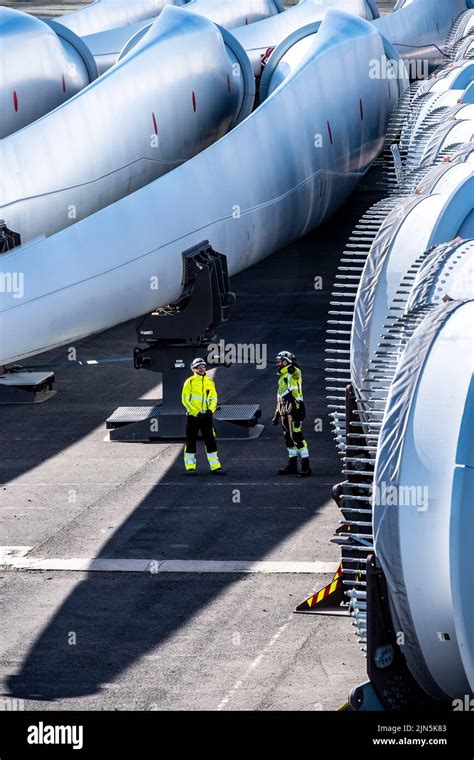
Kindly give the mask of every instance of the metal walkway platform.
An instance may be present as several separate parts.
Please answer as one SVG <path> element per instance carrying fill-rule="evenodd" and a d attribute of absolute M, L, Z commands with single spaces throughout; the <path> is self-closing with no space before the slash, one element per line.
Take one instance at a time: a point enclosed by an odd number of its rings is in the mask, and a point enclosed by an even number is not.
<path fill-rule="evenodd" d="M 53 389 L 54 377 L 54 373 L 49 371 L 44 372 L 14 371 L 10 371 L 0 377 L 0 404 L 26 404 L 39 403 L 45 401 L 57 393 Z"/>
<path fill-rule="evenodd" d="M 161 404 L 156 405 L 120 407 L 106 420 L 106 429 L 110 431 L 109 436 L 110 441 L 128 441 L 179 440 L 185 440 L 186 415 L 179 416 L 173 415 L 161 415 Z M 234 439 L 257 438 L 263 430 L 263 425 L 257 423 L 262 414 L 258 404 L 230 404 L 219 406 L 214 415 L 214 424 L 217 438 L 230 440 Z"/>

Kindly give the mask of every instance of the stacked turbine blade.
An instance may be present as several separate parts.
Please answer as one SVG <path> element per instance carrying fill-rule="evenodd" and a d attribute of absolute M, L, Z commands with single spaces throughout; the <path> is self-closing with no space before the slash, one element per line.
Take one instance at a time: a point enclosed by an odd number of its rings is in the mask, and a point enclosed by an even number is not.
<path fill-rule="evenodd" d="M 457 55 L 463 43 L 473 37 L 474 37 L 474 10 L 470 10 L 459 15 L 458 17 L 454 22 L 446 42 L 446 47 L 450 54 L 451 60 L 456 60 Z"/>
<path fill-rule="evenodd" d="M 343 517 L 332 541 L 341 547 L 343 575 L 342 580 L 361 649 L 367 651 L 366 557 L 374 553 L 373 512 L 374 475 L 380 432 L 390 389 L 402 352 L 415 331 L 431 312 L 444 306 L 439 294 L 428 299 L 419 298 L 412 307 L 410 300 L 421 273 L 429 271 L 435 280 L 446 260 L 458 262 L 460 257 L 474 255 L 474 241 L 463 241 L 422 251 L 403 275 L 389 309 L 377 349 L 368 366 L 363 389 L 352 388 L 351 355 L 354 312 L 363 271 L 368 257 L 380 234 L 386 234 L 386 223 L 392 213 L 400 212 L 400 203 L 419 194 L 421 185 L 426 193 L 444 168 L 468 161 L 474 146 L 438 137 L 449 119 L 454 119 L 460 104 L 450 105 L 444 98 L 443 82 L 453 75 L 453 64 L 449 63 L 435 71 L 433 78 L 424 83 L 415 82 L 405 91 L 392 115 L 383 152 L 371 170 L 367 186 L 389 193 L 364 214 L 354 229 L 341 259 L 332 296 L 328 322 L 326 372 L 328 403 L 336 448 L 342 460 L 343 482 L 336 487 L 336 500 Z M 460 66 L 471 57 L 470 41 L 474 39 L 474 11 L 466 11 L 455 20 L 445 46 L 450 59 L 454 60 L 465 50 L 467 59 L 460 58 L 455 65 Z M 395 167 L 393 144 L 403 166 Z M 363 395 L 363 401 L 356 396 L 359 390 Z"/>

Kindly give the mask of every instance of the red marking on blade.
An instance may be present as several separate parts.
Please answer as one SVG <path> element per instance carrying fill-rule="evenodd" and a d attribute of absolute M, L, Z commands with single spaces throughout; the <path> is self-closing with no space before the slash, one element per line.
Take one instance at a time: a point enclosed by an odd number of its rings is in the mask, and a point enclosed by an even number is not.
<path fill-rule="evenodd" d="M 66 83 L 64 74 L 62 74 L 62 86 L 63 92 L 66 92 Z"/>
<path fill-rule="evenodd" d="M 157 121 L 154 112 L 152 112 L 152 118 L 155 134 L 158 134 L 158 130 Z"/>
<path fill-rule="evenodd" d="M 364 119 L 364 111 L 363 102 L 361 98 L 359 103 L 360 107 L 360 117 L 363 122 Z"/>
<path fill-rule="evenodd" d="M 193 111 L 196 112 L 196 98 L 194 90 L 192 93 L 192 99 Z"/>
<path fill-rule="evenodd" d="M 19 111 L 18 110 L 18 97 L 16 91 L 14 91 L 13 94 L 13 103 L 15 112 Z"/>
<path fill-rule="evenodd" d="M 329 121 L 327 121 L 327 125 L 329 137 L 332 146 L 333 142 L 333 137 L 331 127 Z"/>
<path fill-rule="evenodd" d="M 245 21 L 245 25 L 249 24 L 248 23 L 248 19 L 246 16 Z"/>
<path fill-rule="evenodd" d="M 228 91 L 230 94 L 231 90 L 231 82 L 230 77 L 231 76 L 227 75 L 227 83 Z"/>

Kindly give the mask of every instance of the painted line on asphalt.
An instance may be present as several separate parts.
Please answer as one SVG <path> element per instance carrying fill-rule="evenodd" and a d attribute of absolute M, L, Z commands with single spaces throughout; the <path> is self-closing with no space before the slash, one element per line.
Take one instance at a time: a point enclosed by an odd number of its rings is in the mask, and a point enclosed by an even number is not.
<path fill-rule="evenodd" d="M 231 689 L 216 707 L 216 711 L 223 711 L 239 689 L 240 689 L 259 666 L 263 659 L 269 654 L 271 649 L 275 643 L 285 631 L 293 617 L 293 612 L 292 614 L 286 623 L 282 624 L 267 644 L 248 666 L 244 674 L 236 681 Z"/>
<path fill-rule="evenodd" d="M 339 563 L 331 561 L 300 562 L 296 561 L 253 561 L 173 560 L 85 558 L 35 558 L 2 553 L 0 547 L 0 569 L 8 570 L 94 572 L 147 572 L 151 574 L 164 573 L 205 573 L 264 574 L 313 574 L 322 575 L 335 573 Z"/>

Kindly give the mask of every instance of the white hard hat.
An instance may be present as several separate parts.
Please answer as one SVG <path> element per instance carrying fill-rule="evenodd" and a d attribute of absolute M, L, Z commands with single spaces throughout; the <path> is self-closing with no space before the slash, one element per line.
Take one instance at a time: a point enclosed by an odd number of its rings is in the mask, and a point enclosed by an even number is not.
<path fill-rule="evenodd" d="M 288 351 L 280 351 L 275 357 L 275 361 L 280 360 L 284 360 L 291 364 L 296 359 L 295 355 Z"/>
<path fill-rule="evenodd" d="M 190 369 L 194 371 L 198 366 L 202 365 L 206 367 L 207 366 L 206 362 L 203 358 L 197 357 L 192 361 L 190 365 Z"/>

